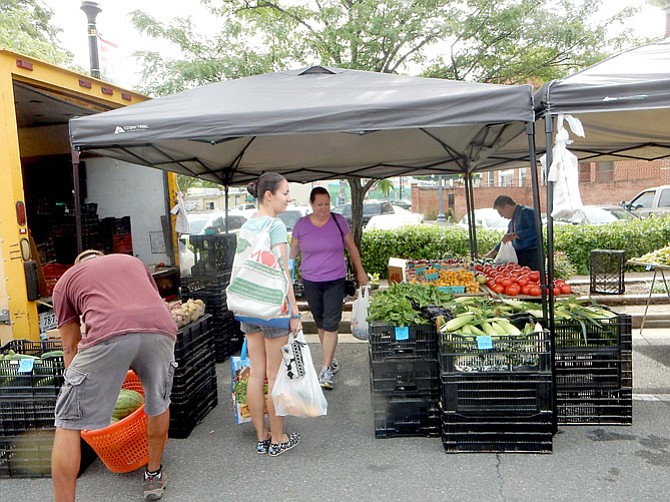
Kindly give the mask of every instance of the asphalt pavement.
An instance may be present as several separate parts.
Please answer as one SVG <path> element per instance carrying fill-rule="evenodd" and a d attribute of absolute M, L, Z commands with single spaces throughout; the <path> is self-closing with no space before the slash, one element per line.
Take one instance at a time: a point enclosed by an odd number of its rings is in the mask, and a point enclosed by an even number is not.
<path fill-rule="evenodd" d="M 338 353 L 342 371 L 335 377 L 336 388 L 328 393 L 329 415 L 315 419 L 288 418 L 286 429 L 302 433 L 301 445 L 277 458 L 255 454 L 255 435 L 251 424 L 235 425 L 230 400 L 230 362 L 217 363 L 218 404 L 186 439 L 168 441 L 163 464 L 171 479 L 164 501 L 288 501 L 292 502 L 445 500 L 474 501 L 667 501 L 670 485 L 670 329 L 645 329 L 643 333 L 634 332 L 633 357 L 634 379 L 633 424 L 629 426 L 559 426 L 551 454 L 493 453 L 446 454 L 439 438 L 375 439 L 366 344 L 342 334 Z M 97 459 L 78 480 L 78 501 L 131 501 L 141 499 L 140 472 L 113 474 Z M 47 501 L 51 499 L 51 479 L 0 479 L 0 501 Z M 315 335 L 308 338 L 316 362 L 321 352 Z"/>

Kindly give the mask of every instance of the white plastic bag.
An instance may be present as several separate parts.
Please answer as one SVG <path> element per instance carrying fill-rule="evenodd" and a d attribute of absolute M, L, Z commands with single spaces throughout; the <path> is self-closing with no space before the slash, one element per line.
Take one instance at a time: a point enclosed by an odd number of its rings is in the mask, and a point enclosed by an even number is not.
<path fill-rule="evenodd" d="M 508 243 L 501 243 L 498 253 L 494 260 L 494 264 L 513 263 L 518 263 L 516 252 L 511 241 L 506 242 Z"/>
<path fill-rule="evenodd" d="M 367 341 L 369 336 L 367 319 L 368 315 L 368 310 L 370 305 L 369 294 L 369 286 L 360 287 L 358 291 L 358 298 L 352 303 L 351 318 L 351 331 L 353 336 L 357 339 Z"/>
<path fill-rule="evenodd" d="M 569 151 L 567 145 L 571 144 L 567 128 L 563 127 L 563 120 L 566 119 L 571 129 L 576 136 L 584 137 L 583 127 L 579 120 L 569 115 L 559 114 L 557 122 L 557 133 L 554 141 L 553 160 L 548 173 L 548 181 L 553 182 L 553 209 L 551 214 L 552 218 L 562 218 L 567 219 L 571 218 L 577 213 L 581 213 L 583 218 L 583 205 L 579 188 L 579 176 L 578 157 Z"/>
<path fill-rule="evenodd" d="M 316 417 L 327 414 L 327 403 L 318 379 L 309 348 L 306 342 L 303 332 L 299 331 L 297 335 L 290 334 L 287 346 L 292 347 L 291 351 L 295 351 L 295 340 L 300 344 L 302 356 L 302 365 L 305 373 L 301 376 L 302 371 L 297 371 L 291 360 L 286 361 L 286 355 L 289 351 L 283 351 L 282 363 L 276 377 L 271 396 L 275 407 L 275 411 L 277 416 Z"/>

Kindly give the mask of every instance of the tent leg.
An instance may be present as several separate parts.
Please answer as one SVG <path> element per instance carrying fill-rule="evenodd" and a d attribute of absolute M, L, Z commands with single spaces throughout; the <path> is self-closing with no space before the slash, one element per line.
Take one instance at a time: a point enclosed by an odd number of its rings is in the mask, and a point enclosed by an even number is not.
<path fill-rule="evenodd" d="M 73 173 L 75 220 L 76 234 L 77 250 L 77 255 L 83 251 L 83 240 L 81 214 L 81 196 L 79 172 L 80 158 L 80 152 L 72 149 L 71 154 Z"/>

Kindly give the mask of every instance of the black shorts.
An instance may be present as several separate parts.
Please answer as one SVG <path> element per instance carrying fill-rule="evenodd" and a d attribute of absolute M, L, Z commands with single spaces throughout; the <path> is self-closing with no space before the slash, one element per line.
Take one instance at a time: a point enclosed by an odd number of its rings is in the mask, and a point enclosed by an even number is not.
<path fill-rule="evenodd" d="M 339 331 L 339 324 L 341 320 L 343 307 L 343 302 L 345 295 L 345 278 L 335 280 L 322 282 L 314 282 L 303 279 L 304 291 L 305 296 L 318 329 L 323 329 L 324 331 L 335 332 Z"/>

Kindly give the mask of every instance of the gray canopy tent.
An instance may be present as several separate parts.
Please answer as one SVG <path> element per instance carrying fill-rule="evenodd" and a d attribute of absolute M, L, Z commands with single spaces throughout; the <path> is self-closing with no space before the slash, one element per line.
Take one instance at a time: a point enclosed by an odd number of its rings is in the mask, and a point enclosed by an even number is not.
<path fill-rule="evenodd" d="M 527 131 L 526 158 L 534 159 L 532 129 L 534 115 L 531 86 L 508 86 L 422 78 L 316 66 L 300 70 L 272 73 L 216 83 L 104 113 L 74 119 L 69 123 L 73 150 L 93 153 L 196 177 L 228 186 L 248 182 L 266 171 L 280 172 L 290 181 L 305 182 L 346 177 L 383 178 L 395 176 L 455 173 L 466 174 L 468 210 L 472 210 L 472 187 L 470 174 L 479 169 L 492 153 Z M 470 226 L 470 246 L 476 249 L 476 231 Z M 540 206 L 535 172 L 535 205 Z"/>

